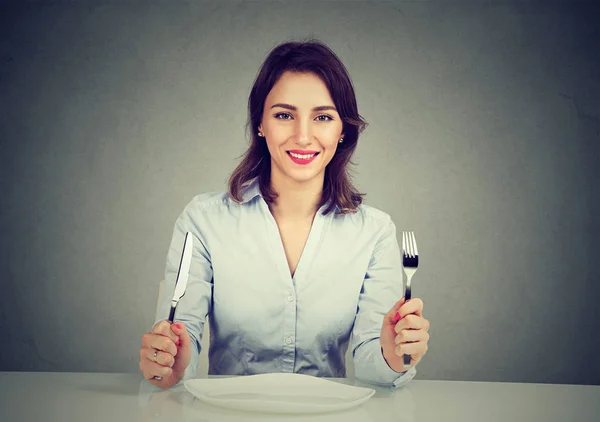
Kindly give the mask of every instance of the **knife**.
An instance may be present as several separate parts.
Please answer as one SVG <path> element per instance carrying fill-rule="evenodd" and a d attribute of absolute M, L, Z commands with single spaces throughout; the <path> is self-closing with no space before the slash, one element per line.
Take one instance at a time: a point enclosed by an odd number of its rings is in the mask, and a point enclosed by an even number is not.
<path fill-rule="evenodd" d="M 177 276 L 176 281 L 174 294 L 172 298 L 170 311 L 168 319 L 169 324 L 173 324 L 176 309 L 180 299 L 185 295 L 191 263 L 193 248 L 193 238 L 191 232 L 186 232 L 183 249 Z M 154 376 L 154 380 L 162 380 L 162 376 Z"/>
<path fill-rule="evenodd" d="M 176 281 L 174 294 L 171 302 L 171 306 L 168 321 L 171 325 L 173 323 L 176 309 L 180 299 L 185 295 L 191 263 L 193 248 L 193 237 L 191 233 L 187 232 L 185 237 L 183 249 Z"/>

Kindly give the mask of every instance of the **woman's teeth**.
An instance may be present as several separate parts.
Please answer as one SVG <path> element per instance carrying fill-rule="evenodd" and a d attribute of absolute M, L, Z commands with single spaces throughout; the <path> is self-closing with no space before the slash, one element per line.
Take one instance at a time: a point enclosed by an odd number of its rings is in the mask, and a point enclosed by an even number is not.
<path fill-rule="evenodd" d="M 316 153 L 310 154 L 298 154 L 290 152 L 290 155 L 295 158 L 302 159 L 309 159 L 313 157 Z"/>

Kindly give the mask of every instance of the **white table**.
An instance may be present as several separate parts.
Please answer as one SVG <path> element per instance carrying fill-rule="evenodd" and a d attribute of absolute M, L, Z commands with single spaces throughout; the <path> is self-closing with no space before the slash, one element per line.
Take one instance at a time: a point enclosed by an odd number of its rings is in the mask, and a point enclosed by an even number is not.
<path fill-rule="evenodd" d="M 351 410 L 329 414 L 298 416 L 259 415 L 218 408 L 198 401 L 181 385 L 165 391 L 156 388 L 145 381 L 139 374 L 0 372 L 0 422 L 13 422 L 128 421 L 225 421 L 248 422 L 268 421 L 355 422 L 419 422 L 480 421 L 491 422 L 502 421 L 553 422 L 600 422 L 600 386 L 438 381 L 412 380 L 408 386 L 392 391 L 386 388 L 376 387 L 376 394 L 364 404 Z M 367 385 L 353 379 L 332 379 L 337 382 L 363 386 Z"/>

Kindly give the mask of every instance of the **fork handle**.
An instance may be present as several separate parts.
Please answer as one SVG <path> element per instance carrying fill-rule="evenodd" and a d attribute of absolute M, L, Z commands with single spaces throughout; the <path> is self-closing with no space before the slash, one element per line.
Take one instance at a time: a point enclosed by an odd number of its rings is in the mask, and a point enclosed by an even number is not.
<path fill-rule="evenodd" d="M 407 277 L 407 283 L 404 296 L 405 298 L 405 303 L 409 300 L 411 299 L 411 288 L 410 281 L 411 281 L 409 277 Z M 404 367 L 410 367 L 411 356 L 407 354 L 405 354 L 403 358 L 404 360 L 403 365 L 404 363 Z"/>

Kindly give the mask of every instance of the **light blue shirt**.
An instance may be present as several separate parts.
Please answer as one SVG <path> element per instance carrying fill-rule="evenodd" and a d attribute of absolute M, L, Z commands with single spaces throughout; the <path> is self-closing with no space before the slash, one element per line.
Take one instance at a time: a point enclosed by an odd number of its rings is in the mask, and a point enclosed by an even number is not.
<path fill-rule="evenodd" d="M 184 209 L 176 221 L 165 269 L 165 287 L 159 299 L 157 321 L 168 317 L 186 231 L 194 235 L 194 248 L 187 290 L 177 308 L 175 319 L 184 323 L 192 339 L 192 358 L 184 379 L 195 376 L 203 331 L 207 316 L 210 326 L 209 375 L 243 375 L 280 372 L 299 373 L 322 377 L 346 377 L 345 356 L 347 349 L 351 347 L 356 378 L 367 382 L 398 387 L 410 381 L 417 374 L 414 367 L 402 374 L 391 369 L 383 358 L 379 338 L 384 316 L 403 295 L 401 257 L 394 224 L 388 214 L 363 204 L 356 213 L 341 215 L 323 215 L 324 206 L 317 212 L 308 239 L 293 277 L 290 273 L 277 224 L 260 192 L 256 179 L 243 190 L 243 203 L 237 203 L 226 193 L 207 193 L 196 196 Z"/>

